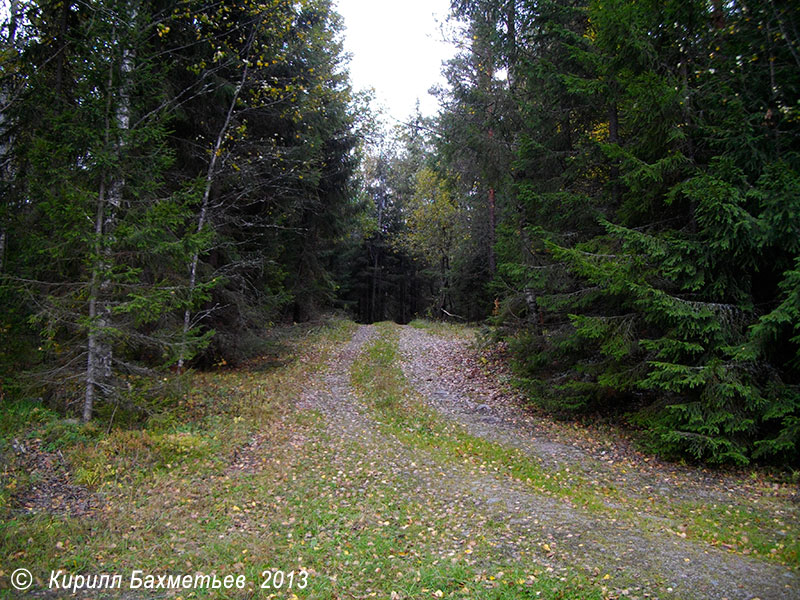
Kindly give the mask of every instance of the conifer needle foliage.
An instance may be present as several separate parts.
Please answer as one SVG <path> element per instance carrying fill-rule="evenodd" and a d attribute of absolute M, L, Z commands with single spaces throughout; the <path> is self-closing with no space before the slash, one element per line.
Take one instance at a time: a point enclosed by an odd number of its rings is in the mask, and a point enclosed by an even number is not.
<path fill-rule="evenodd" d="M 709 461 L 744 464 L 754 459 L 797 461 L 800 432 L 798 282 L 800 203 L 800 14 L 792 2 L 681 2 L 467 0 L 453 4 L 472 42 L 450 68 L 449 111 L 442 116 L 444 167 L 463 178 L 467 152 L 481 167 L 470 175 L 480 193 L 473 205 L 486 206 L 491 188 L 499 215 L 495 229 L 497 268 L 492 285 L 497 322 L 510 340 L 520 382 L 537 402 L 559 413 L 624 414 L 644 429 L 652 447 L 665 453 Z"/>

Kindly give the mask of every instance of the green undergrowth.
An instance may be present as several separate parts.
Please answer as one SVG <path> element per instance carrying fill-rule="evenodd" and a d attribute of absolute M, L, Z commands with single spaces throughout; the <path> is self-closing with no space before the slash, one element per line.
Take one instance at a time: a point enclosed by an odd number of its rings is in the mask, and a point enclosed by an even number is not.
<path fill-rule="evenodd" d="M 248 481 L 247 471 L 274 466 L 273 482 L 286 477 L 279 456 L 290 462 L 294 438 L 315 425 L 314 414 L 297 414 L 294 407 L 302 389 L 357 327 L 352 322 L 339 320 L 315 327 L 286 330 L 282 342 L 284 352 L 277 363 L 272 355 L 263 358 L 276 365 L 267 369 L 257 357 L 244 367 L 189 374 L 184 392 L 172 408 L 154 415 L 141 427 L 119 424 L 109 428 L 96 422 L 85 425 L 66 420 L 35 403 L 18 403 L 6 410 L 0 428 L 0 450 L 3 456 L 0 514 L 0 597 L 9 597 L 7 576 L 17 568 L 28 567 L 46 588 L 49 570 L 60 568 L 73 573 L 105 573 L 134 568 L 152 569 L 160 573 L 215 569 L 219 572 L 236 573 L 229 539 L 236 515 L 261 496 Z M 19 504 L 36 496 L 32 484 L 56 500 L 75 489 L 92 498 L 93 511 L 79 515 L 80 506 L 60 504 L 57 510 L 46 510 L 52 498 L 46 496 L 35 511 L 24 510 Z M 40 464 L 68 465 L 68 479 L 59 471 L 55 486 Z M 262 459 L 242 460 L 254 442 Z M 14 450 L 23 444 L 25 452 Z"/>
<path fill-rule="evenodd" d="M 692 537 L 742 553 L 755 555 L 796 568 L 800 567 L 800 525 L 793 514 L 782 511 L 778 517 L 771 511 L 764 510 L 757 506 L 725 505 L 697 502 L 683 504 L 679 509 L 687 525 L 688 534 Z"/>

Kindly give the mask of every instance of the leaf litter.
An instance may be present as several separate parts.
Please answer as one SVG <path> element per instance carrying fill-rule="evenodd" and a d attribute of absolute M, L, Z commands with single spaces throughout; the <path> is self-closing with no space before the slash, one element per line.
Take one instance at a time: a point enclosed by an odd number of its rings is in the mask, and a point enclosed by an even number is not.
<path fill-rule="evenodd" d="M 725 474 L 712 474 L 702 469 L 670 465 L 635 452 L 628 441 L 604 431 L 555 422 L 526 409 L 524 399 L 507 385 L 508 374 L 493 372 L 484 367 L 487 363 L 464 336 L 440 336 L 419 328 L 402 327 L 398 338 L 405 375 L 429 406 L 476 437 L 518 449 L 545 468 L 562 474 L 571 471 L 597 489 L 609 488 L 618 492 L 600 510 L 588 511 L 525 489 L 507 478 L 465 481 L 471 494 L 488 496 L 492 506 L 503 509 L 498 517 L 518 538 L 508 546 L 518 554 L 536 544 L 554 561 L 584 567 L 588 572 L 607 571 L 610 578 L 634 583 L 650 597 L 722 598 L 796 598 L 800 583 L 797 570 L 759 558 L 732 553 L 735 547 L 711 543 L 686 534 L 690 529 L 683 520 L 693 507 L 716 503 L 727 511 L 759 509 L 772 518 L 763 523 L 769 535 L 780 542 L 788 524 L 796 523 L 797 509 L 792 499 L 797 491 L 787 486 L 757 486 Z"/>
<path fill-rule="evenodd" d="M 770 540 L 791 530 L 797 515 L 787 485 L 772 490 L 753 482 L 656 461 L 634 451 L 628 442 L 603 431 L 552 422 L 526 409 L 523 400 L 509 386 L 500 361 L 486 360 L 470 346 L 470 336 L 448 331 L 384 325 L 353 327 L 323 354 L 329 356 L 312 369 L 300 370 L 298 382 L 277 372 L 274 380 L 297 390 L 295 410 L 266 420 L 229 448 L 222 468 L 197 477 L 187 463 L 116 499 L 109 494 L 106 518 L 114 531 L 91 546 L 102 560 L 126 565 L 133 553 L 145 552 L 152 568 L 218 568 L 236 548 L 238 571 L 263 568 L 264 561 L 311 571 L 316 587 L 299 598 L 534 598 L 558 588 L 558 597 L 580 598 L 793 599 L 800 584 L 796 570 L 759 555 L 744 555 L 754 542 L 724 543 L 697 537 L 697 524 L 686 520 L 694 505 L 716 502 L 730 512 L 754 505 L 774 520 L 759 524 Z M 428 435 L 408 435 L 353 381 L 353 373 L 372 345 L 386 338 L 398 348 L 395 367 L 403 378 L 396 410 L 411 431 L 422 404 L 436 416 Z M 520 472 L 488 457 L 468 436 L 491 446 L 492 452 L 536 465 L 544 483 L 533 484 Z M 191 534 L 194 526 L 213 534 L 214 544 L 203 544 Z M 562 587 L 535 587 L 545 580 Z M 244 379 L 261 386 L 259 376 Z"/>

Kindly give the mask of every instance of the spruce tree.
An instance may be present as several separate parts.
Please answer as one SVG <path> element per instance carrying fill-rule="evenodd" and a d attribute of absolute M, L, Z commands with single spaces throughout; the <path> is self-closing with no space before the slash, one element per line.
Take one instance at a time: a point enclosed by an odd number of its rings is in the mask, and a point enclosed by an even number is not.
<path fill-rule="evenodd" d="M 121 1 L 95 5 L 28 4 L 26 16 L 31 35 L 18 60 L 26 84 L 9 115 L 14 132 L 14 171 L 7 199 L 19 206 L 11 230 L 7 273 L 3 284 L 29 300 L 31 322 L 40 328 L 42 368 L 38 381 L 50 383 L 73 401 L 80 389 L 82 419 L 90 419 L 99 401 L 118 402 L 119 375 L 141 373 L 138 358 L 143 353 L 170 360 L 173 336 L 168 317 L 182 302 L 182 288 L 174 276 L 175 261 L 186 260 L 182 234 L 189 216 L 181 196 L 165 193 L 163 175 L 172 158 L 166 146 L 162 68 L 148 40 L 153 35 L 152 20 L 143 4 Z M 55 45 L 58 59 L 49 54 Z"/>
<path fill-rule="evenodd" d="M 541 403 L 560 412 L 595 411 L 624 414 L 648 429 L 653 446 L 664 452 L 718 462 L 746 463 L 751 460 L 797 456 L 797 322 L 794 310 L 797 250 L 797 99 L 800 95 L 796 35 L 797 10 L 771 1 L 732 6 L 697 2 L 603 2 L 456 2 L 456 9 L 477 25 L 493 15 L 483 34 L 499 62 L 509 64 L 510 95 L 520 116 L 512 143 L 517 159 L 506 163 L 513 184 L 498 226 L 498 322 L 506 327 L 522 384 Z M 478 81 L 467 83 L 462 95 L 480 90 Z"/>

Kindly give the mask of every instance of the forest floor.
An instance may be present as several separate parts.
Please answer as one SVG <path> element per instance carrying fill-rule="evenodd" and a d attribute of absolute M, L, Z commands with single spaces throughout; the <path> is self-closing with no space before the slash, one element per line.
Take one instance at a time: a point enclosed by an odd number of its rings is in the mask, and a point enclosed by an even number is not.
<path fill-rule="evenodd" d="M 566 599 L 637 598 L 797 600 L 800 596 L 800 496 L 796 484 L 774 481 L 761 471 L 715 471 L 663 462 L 640 452 L 614 428 L 554 422 L 525 407 L 500 360 L 475 348 L 473 329 L 420 322 L 405 327 L 386 323 L 368 326 L 341 322 L 291 338 L 281 350 L 236 369 L 196 374 L 178 415 L 153 421 L 144 430 L 86 430 L 41 418 L 36 408 L 24 415 L 28 428 L 5 446 L 3 521 L 0 525 L 0 597 L 76 597 L 47 585 L 52 569 L 72 574 L 122 573 L 125 584 L 113 592 L 77 592 L 80 597 L 170 598 L 387 598 Z M 245 590 L 188 589 L 131 590 L 128 581 L 134 568 L 144 573 L 244 575 Z M 22 566 L 33 572 L 34 583 L 24 596 L 8 587 L 8 575 Z"/>

